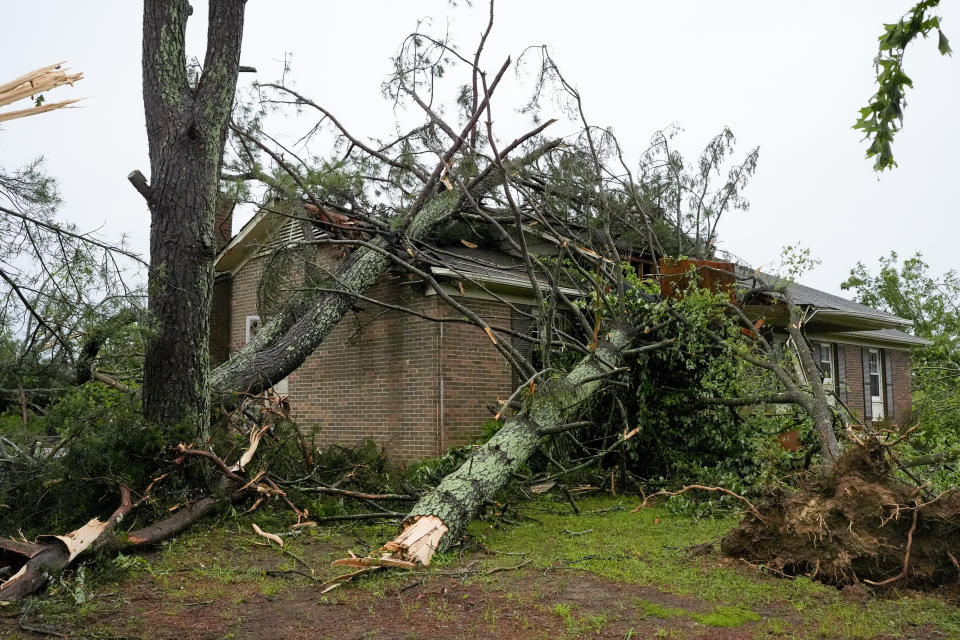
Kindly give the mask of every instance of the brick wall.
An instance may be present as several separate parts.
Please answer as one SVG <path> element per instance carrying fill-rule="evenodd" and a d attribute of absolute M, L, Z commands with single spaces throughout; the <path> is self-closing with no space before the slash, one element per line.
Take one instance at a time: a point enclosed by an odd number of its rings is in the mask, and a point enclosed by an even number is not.
<path fill-rule="evenodd" d="M 912 413 L 912 403 L 910 373 L 910 351 L 895 349 L 884 349 L 891 362 L 893 387 L 893 413 L 889 416 L 897 426 L 906 426 L 910 424 Z M 863 351 L 864 346 L 845 344 L 844 348 L 846 384 L 847 388 L 847 405 L 856 416 L 862 420 L 864 416 Z M 889 414 L 889 397 L 886 406 Z M 886 394 L 886 384 L 883 392 Z"/>
<path fill-rule="evenodd" d="M 898 426 L 905 427 L 910 426 L 912 418 L 912 399 L 910 374 L 911 360 L 910 351 L 889 349 L 887 353 L 892 365 L 893 393 L 893 419 Z"/>
<path fill-rule="evenodd" d="M 861 347 L 857 345 L 845 344 L 844 348 L 845 368 L 845 383 L 847 390 L 847 405 L 860 421 L 864 419 L 864 394 L 862 354 Z"/>
<path fill-rule="evenodd" d="M 495 413 L 498 399 L 506 399 L 512 391 L 511 370 L 484 332 L 472 326 L 455 323 L 436 323 L 359 301 L 352 313 L 348 313 L 324 343 L 288 379 L 288 393 L 292 416 L 319 447 L 338 444 L 352 446 L 365 439 L 374 439 L 396 461 L 409 461 L 441 453 L 451 445 L 468 443 L 481 433 L 482 424 Z M 246 315 L 257 315 L 256 290 L 266 258 L 254 258 L 234 276 L 230 343 L 233 352 L 244 345 Z M 414 309 L 432 317 L 456 313 L 436 296 L 425 296 L 419 288 L 393 273 L 365 294 L 381 301 Z M 509 325 L 510 311 L 498 303 L 470 300 L 469 305 L 493 323 Z"/>
<path fill-rule="evenodd" d="M 250 315 L 258 315 L 257 304 L 257 289 L 266 261 L 266 257 L 257 257 L 250 260 L 233 276 L 232 291 L 232 299 L 230 319 L 230 350 L 231 354 L 243 347 L 246 341 L 246 317 Z"/>
<path fill-rule="evenodd" d="M 232 281 L 230 277 L 221 276 L 214 281 L 211 309 L 210 338 L 210 358 L 212 366 L 216 366 L 229 359 L 231 340 L 231 327 Z"/>
<path fill-rule="evenodd" d="M 290 378 L 290 404 L 294 419 L 304 428 L 315 433 L 315 442 L 321 446 L 335 444 L 351 446 L 365 439 L 372 439 L 385 448 L 395 459 L 408 460 L 437 454 L 438 450 L 439 381 L 438 376 L 438 327 L 434 323 L 362 303 L 342 320 L 336 329 Z M 436 303 L 402 285 L 398 277 L 389 277 L 367 292 L 367 296 L 393 304 L 408 306 L 428 314 L 434 314 Z"/>
<path fill-rule="evenodd" d="M 490 340 L 486 333 L 475 326 L 456 323 L 442 324 L 441 358 L 444 389 L 440 451 L 452 445 L 468 444 L 482 434 L 482 424 L 499 410 L 498 399 L 505 401 L 514 390 L 512 369 Z M 491 325 L 511 326 L 510 308 L 498 302 L 471 300 L 467 305 Z M 455 312 L 447 307 L 445 315 L 450 316 Z"/>

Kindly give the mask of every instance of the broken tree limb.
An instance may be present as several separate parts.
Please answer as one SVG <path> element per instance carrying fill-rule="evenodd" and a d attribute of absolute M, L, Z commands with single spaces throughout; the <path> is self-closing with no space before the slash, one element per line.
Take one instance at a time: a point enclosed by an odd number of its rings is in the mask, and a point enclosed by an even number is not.
<path fill-rule="evenodd" d="M 342 291 L 317 294 L 306 291 L 290 299 L 238 354 L 211 372 L 210 387 L 213 394 L 228 405 L 238 389 L 258 393 L 285 377 L 299 366 L 333 330 L 355 302 L 356 294 L 363 294 L 385 274 L 392 263 L 389 257 L 391 241 L 379 236 L 373 241 L 379 250 L 365 247 L 358 248 L 336 270 L 333 276 Z M 461 197 L 454 191 L 444 191 L 428 200 L 401 231 L 408 242 L 424 238 L 438 225 L 457 211 Z M 506 165 L 509 172 L 517 172 L 557 148 L 561 141 L 553 140 L 540 145 L 524 156 Z M 495 171 L 471 188 L 474 194 L 483 194 L 497 187 L 502 179 Z"/>
<path fill-rule="evenodd" d="M 41 588 L 47 581 L 50 574 L 63 569 L 79 555 L 96 543 L 100 537 L 112 530 L 116 525 L 132 508 L 130 492 L 126 487 L 121 487 L 121 504 L 105 522 L 95 518 L 78 529 L 62 536 L 40 536 L 48 543 L 41 545 L 31 545 L 26 561 L 12 577 L 0 584 L 0 602 L 10 602 L 17 601 Z"/>
<path fill-rule="evenodd" d="M 65 63 L 62 62 L 32 71 L 10 82 L 0 85 L 0 106 L 5 106 L 25 98 L 38 96 L 59 86 L 66 84 L 72 85 L 83 78 L 83 73 L 69 74 L 61 66 Z M 78 101 L 78 98 L 55 103 L 39 104 L 30 108 L 0 113 L 0 122 L 42 113 L 61 108 Z"/>
<path fill-rule="evenodd" d="M 403 529 L 398 537 L 384 545 L 381 556 L 427 565 L 438 550 L 443 550 L 460 539 L 469 523 L 511 479 L 513 474 L 540 445 L 542 429 L 562 425 L 573 408 L 594 393 L 602 385 L 601 374 L 613 370 L 620 359 L 620 354 L 631 342 L 633 330 L 616 328 L 598 341 L 596 352 L 586 357 L 562 379 L 554 379 L 540 385 L 524 409 L 508 421 L 485 445 L 481 447 L 454 472 L 446 476 L 436 488 L 422 496 L 407 515 Z"/>
<path fill-rule="evenodd" d="M 949 463 L 960 459 L 960 449 L 952 449 L 921 456 L 906 460 L 901 461 L 902 467 L 911 468 L 919 466 L 935 465 Z"/>
<path fill-rule="evenodd" d="M 92 551 L 127 552 L 151 547 L 183 531 L 212 512 L 221 505 L 239 500 L 254 489 L 257 493 L 284 496 L 283 492 L 275 485 L 265 487 L 238 475 L 242 470 L 239 464 L 230 467 L 212 452 L 189 449 L 181 444 L 177 448 L 181 455 L 179 461 L 190 455 L 209 459 L 223 474 L 219 489 L 222 493 L 192 501 L 168 517 L 136 530 L 120 534 L 114 531 L 118 522 L 145 499 L 153 485 L 165 476 L 154 479 L 148 487 L 143 498 L 135 504 L 131 501 L 130 490 L 122 484 L 120 505 L 105 522 L 94 518 L 82 527 L 62 536 L 39 536 L 36 543 L 23 543 L 0 539 L 0 570 L 4 564 L 18 571 L 10 578 L 0 583 L 0 602 L 13 602 L 18 601 L 42 588 L 52 575 L 64 569 L 80 555 Z M 253 427 L 250 436 L 250 447 L 241 459 L 248 463 L 267 427 Z"/>
<path fill-rule="evenodd" d="M 342 496 L 363 500 L 414 500 L 415 496 L 403 494 L 375 494 L 346 490 L 332 487 L 318 486 L 319 487 L 301 489 L 301 491 L 309 493 L 317 493 Z"/>
<path fill-rule="evenodd" d="M 630 512 L 635 513 L 645 508 L 650 500 L 659 496 L 675 496 L 680 495 L 694 489 L 712 492 L 720 492 L 742 501 L 749 509 L 754 516 L 762 522 L 764 519 L 754 505 L 746 498 L 728 489 L 721 487 L 714 487 L 695 484 L 686 486 L 679 490 L 674 492 L 668 491 L 660 491 L 649 495 L 644 498 L 643 502 Z"/>

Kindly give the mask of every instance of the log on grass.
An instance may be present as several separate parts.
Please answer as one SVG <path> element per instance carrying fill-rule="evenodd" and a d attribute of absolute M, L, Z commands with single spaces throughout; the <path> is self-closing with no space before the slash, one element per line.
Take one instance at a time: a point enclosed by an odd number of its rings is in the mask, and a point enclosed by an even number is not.
<path fill-rule="evenodd" d="M 132 508 L 129 490 L 124 487 L 121 491 L 121 504 L 106 521 L 102 521 L 95 517 L 78 529 L 62 536 L 42 536 L 38 539 L 44 542 L 22 544 L 4 540 L 0 544 L 4 559 L 22 559 L 22 564 L 14 574 L 0 585 L 0 602 L 12 602 L 17 601 L 41 588 L 47 581 L 50 574 L 58 572 L 113 530 L 117 524 Z"/>
<path fill-rule="evenodd" d="M 585 358 L 565 377 L 540 385 L 526 408 L 505 423 L 496 434 L 433 490 L 423 495 L 409 512 L 400 535 L 383 547 L 383 554 L 427 566 L 435 552 L 444 550 L 461 538 L 468 524 L 508 483 L 514 473 L 540 445 L 543 431 L 565 423 L 570 412 L 598 389 L 607 373 L 617 366 L 621 353 L 631 340 L 632 330 L 616 329 L 608 333 L 605 340 L 598 341 L 595 353 Z"/>

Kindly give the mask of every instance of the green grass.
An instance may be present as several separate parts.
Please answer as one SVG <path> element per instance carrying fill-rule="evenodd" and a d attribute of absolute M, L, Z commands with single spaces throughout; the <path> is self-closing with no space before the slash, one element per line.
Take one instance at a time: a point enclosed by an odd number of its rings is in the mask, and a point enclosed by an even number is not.
<path fill-rule="evenodd" d="M 692 627 L 741 627 L 756 637 L 872 639 L 877 636 L 910 637 L 922 626 L 927 636 L 960 639 L 960 609 L 937 598 L 893 593 L 852 603 L 836 589 L 805 579 L 780 579 L 713 554 L 691 559 L 685 548 L 705 542 L 718 541 L 735 523 L 735 517 L 692 519 L 658 507 L 631 514 L 636 498 L 592 498 L 577 501 L 584 516 L 569 515 L 568 505 L 545 499 L 519 505 L 519 510 L 537 521 L 501 528 L 487 520 L 472 523 L 467 549 L 481 546 L 498 553 L 490 555 L 472 553 L 440 555 L 424 574 L 413 576 L 406 572 L 380 571 L 316 599 L 319 605 L 341 602 L 352 592 L 363 591 L 372 603 L 398 586 L 437 573 L 453 574 L 465 563 L 475 563 L 480 570 L 465 580 L 499 596 L 519 610 L 532 605 L 557 617 L 563 638 L 592 637 L 610 625 L 616 610 L 586 611 L 569 602 L 555 602 L 548 594 L 556 576 L 576 580 L 580 570 L 609 580 L 655 589 L 664 596 L 654 593 L 620 603 L 651 625 L 639 637 L 685 637 Z M 136 619 L 137 610 L 121 596 L 134 585 L 163 595 L 163 612 L 182 616 L 194 603 L 218 599 L 224 619 L 239 619 L 245 614 L 244 598 L 268 596 L 281 601 L 295 590 L 316 587 L 303 577 L 267 575 L 266 569 L 313 571 L 320 581 L 342 572 L 328 563 L 351 549 L 360 556 L 395 536 L 395 526 L 387 524 L 309 529 L 298 535 L 285 537 L 287 552 L 266 544 L 250 530 L 250 518 L 224 516 L 179 537 L 151 554 L 120 556 L 72 569 L 52 582 L 45 595 L 30 601 L 31 613 L 50 624 L 83 627 L 90 637 L 115 637 L 118 629 L 84 627 L 92 615 L 116 612 L 105 620 Z M 398 616 L 429 615 L 439 624 L 448 624 L 454 615 L 445 600 L 407 600 Z M 288 531 L 287 515 L 274 513 L 257 516 L 265 531 Z M 478 623 L 494 631 L 505 613 L 491 605 L 478 615 Z M 533 562 L 521 570 L 488 574 L 485 570 L 515 565 L 527 559 Z M 624 510 L 589 514 L 618 507 Z"/>
<path fill-rule="evenodd" d="M 737 627 L 748 623 L 761 621 L 762 617 L 750 609 L 740 605 L 734 606 L 716 606 L 711 613 L 700 613 L 677 607 L 670 607 L 642 600 L 638 602 L 638 609 L 646 616 L 650 616 L 665 620 L 684 618 L 689 618 L 705 626 L 716 627 Z"/>
<path fill-rule="evenodd" d="M 519 554 L 540 569 L 563 564 L 609 579 L 656 588 L 664 592 L 709 602 L 715 609 L 706 615 L 649 603 L 638 605 L 645 614 L 666 620 L 683 615 L 707 626 L 736 626 L 764 621 L 756 611 L 774 605 L 800 616 L 802 626 L 829 635 L 855 639 L 870 638 L 885 634 L 898 636 L 912 632 L 919 625 L 929 625 L 950 637 L 960 639 L 960 609 L 935 598 L 913 595 L 872 597 L 865 603 L 846 601 L 837 589 L 802 577 L 788 580 L 765 575 L 750 567 L 717 566 L 709 558 L 689 559 L 686 548 L 703 542 L 717 542 L 737 523 L 733 516 L 697 520 L 654 507 L 634 514 L 629 512 L 639 501 L 634 498 L 586 498 L 578 503 L 582 513 L 620 506 L 625 510 L 579 516 L 571 515 L 564 505 L 543 500 L 521 506 L 520 510 L 538 521 L 496 530 L 481 522 L 471 525 L 470 532 L 483 539 L 484 544 L 495 551 Z M 777 615 L 765 624 L 774 635 L 782 631 L 783 622 Z M 499 556 L 498 562 L 506 566 L 517 559 Z M 594 531 L 574 537 L 564 531 Z"/>

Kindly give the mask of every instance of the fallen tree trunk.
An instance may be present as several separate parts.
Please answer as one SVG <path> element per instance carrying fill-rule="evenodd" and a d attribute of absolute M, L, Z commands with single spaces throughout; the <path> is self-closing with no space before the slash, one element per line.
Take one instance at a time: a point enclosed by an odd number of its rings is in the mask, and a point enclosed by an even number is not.
<path fill-rule="evenodd" d="M 17 543 L 13 541 L 0 539 L 0 566 L 13 566 L 22 563 L 18 571 L 0 586 L 0 602 L 16 602 L 41 589 L 47 583 L 49 576 L 61 572 L 80 555 L 97 551 L 120 552 L 144 549 L 154 546 L 184 530 L 210 513 L 218 506 L 242 495 L 240 491 L 222 498 L 207 497 L 199 499 L 169 517 L 132 532 L 117 534 L 114 527 L 132 508 L 128 490 L 124 489 L 120 507 L 104 522 L 95 518 L 79 529 L 62 536 L 43 536 L 39 538 L 44 543 Z"/>
<path fill-rule="evenodd" d="M 630 343 L 633 331 L 625 329 L 615 329 L 608 333 L 605 340 L 599 340 L 594 354 L 586 357 L 563 379 L 552 380 L 539 386 L 526 408 L 509 420 L 485 445 L 480 448 L 454 472 L 445 477 L 435 489 L 423 495 L 409 512 L 400 535 L 383 547 L 383 557 L 366 559 L 374 566 L 388 558 L 427 566 L 436 551 L 441 551 L 460 540 L 467 526 L 509 481 L 512 474 L 524 463 L 540 444 L 543 432 L 564 424 L 569 413 L 598 389 L 607 375 L 616 367 L 623 350 Z"/>
<path fill-rule="evenodd" d="M 115 530 L 117 524 L 136 506 L 131 501 L 129 488 L 121 486 L 121 504 L 105 522 L 95 518 L 77 530 L 61 536 L 39 536 L 36 543 L 0 539 L 0 570 L 9 569 L 16 572 L 0 585 L 0 602 L 15 602 L 41 589 L 52 575 L 62 571 L 80 555 L 94 551 L 120 552 L 149 548 L 183 531 L 215 510 L 219 505 L 238 500 L 249 490 L 285 495 L 274 487 L 261 487 L 255 482 L 259 476 L 249 480 L 240 475 L 255 455 L 267 427 L 252 427 L 249 436 L 249 446 L 234 465 L 228 466 L 212 452 L 189 449 L 181 444 L 181 461 L 188 455 L 200 456 L 212 461 L 224 475 L 219 487 L 223 494 L 204 497 L 189 503 L 170 516 L 134 531 L 118 534 Z"/>
<path fill-rule="evenodd" d="M 354 303 L 357 295 L 362 294 L 379 280 L 393 263 L 388 254 L 396 251 L 393 238 L 377 237 L 368 246 L 356 249 L 346 261 L 339 266 L 332 276 L 340 291 L 320 294 L 302 292 L 288 301 L 282 308 L 237 355 L 211 372 L 210 385 L 215 399 L 229 405 L 236 392 L 259 393 L 290 374 L 311 354 L 336 327 L 341 319 Z M 400 232 L 407 242 L 421 240 L 457 211 L 462 196 L 454 191 L 446 191 L 431 198 Z M 541 145 L 515 162 L 507 163 L 506 171 L 520 171 L 560 145 L 559 141 L 551 141 Z M 503 183 L 498 169 L 490 172 L 471 191 L 471 197 L 478 197 Z M 546 123 L 507 147 L 511 149 L 539 133 L 550 123 Z"/>

